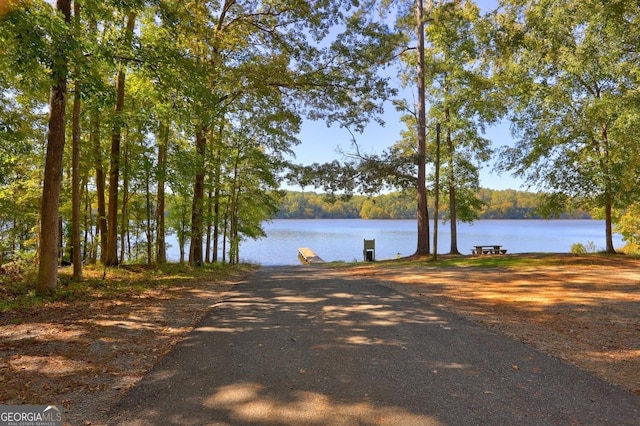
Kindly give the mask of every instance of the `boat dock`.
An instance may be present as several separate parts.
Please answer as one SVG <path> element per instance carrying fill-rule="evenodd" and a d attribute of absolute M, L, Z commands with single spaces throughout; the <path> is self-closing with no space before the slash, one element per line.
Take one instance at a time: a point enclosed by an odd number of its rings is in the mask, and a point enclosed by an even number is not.
<path fill-rule="evenodd" d="M 309 248 L 298 248 L 299 256 L 300 259 L 302 263 L 310 264 L 311 263 L 324 263 L 324 260 L 319 257 L 314 251 Z"/>

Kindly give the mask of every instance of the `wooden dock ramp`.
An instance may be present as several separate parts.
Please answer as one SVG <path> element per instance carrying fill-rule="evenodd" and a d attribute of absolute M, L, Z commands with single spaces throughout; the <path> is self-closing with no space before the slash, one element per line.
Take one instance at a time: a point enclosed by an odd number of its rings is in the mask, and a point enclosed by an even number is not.
<path fill-rule="evenodd" d="M 309 248 L 298 248 L 299 256 L 300 259 L 302 263 L 310 264 L 311 263 L 324 263 L 324 262 L 314 251 Z"/>

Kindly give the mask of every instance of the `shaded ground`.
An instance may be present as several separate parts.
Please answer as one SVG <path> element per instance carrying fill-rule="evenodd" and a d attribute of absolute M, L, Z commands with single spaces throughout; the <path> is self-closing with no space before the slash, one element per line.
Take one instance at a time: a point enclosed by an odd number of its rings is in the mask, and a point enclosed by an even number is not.
<path fill-rule="evenodd" d="M 66 423 L 72 425 L 89 425 L 112 405 L 128 389 L 140 380 L 144 374 L 186 334 L 237 280 L 231 278 L 226 282 L 174 280 L 170 286 L 161 284 L 156 287 L 143 290 L 132 288 L 130 292 L 115 292 L 103 291 L 87 296 L 85 300 L 57 301 L 38 309 L 30 308 L 0 313 L 0 404 L 64 404 Z"/>
<path fill-rule="evenodd" d="M 609 382 L 622 386 L 640 396 L 640 260 L 622 256 L 615 257 L 560 255 L 551 257 L 544 255 L 518 255 L 531 261 L 527 264 L 516 267 L 454 267 L 444 268 L 414 267 L 361 267 L 352 269 L 352 273 L 384 281 L 400 292 L 422 298 L 428 298 L 441 308 L 455 312 L 593 373 Z"/>
<path fill-rule="evenodd" d="M 431 267 L 426 264 L 377 263 L 338 269 L 341 274 L 379 280 L 406 294 L 429 298 L 441 308 L 456 312 L 578 366 L 640 395 L 640 260 L 621 256 L 611 257 L 566 255 L 549 257 L 516 255 L 528 261 L 522 266 L 466 266 Z M 64 404 L 68 424 L 90 424 L 136 382 L 192 327 L 229 287 L 230 283 L 198 282 L 172 287 L 160 287 L 127 296 L 89 298 L 85 301 L 56 302 L 38 310 L 29 309 L 0 314 L 0 404 Z"/>
<path fill-rule="evenodd" d="M 434 307 L 431 301 L 404 295 L 377 281 L 328 267 L 266 267 L 252 273 L 244 284 L 233 287 L 217 306 L 110 410 L 109 416 L 95 424 L 110 426 L 201 425 L 381 426 L 510 425 L 544 426 L 555 425 L 637 425 L 640 414 L 640 398 L 579 369 L 453 313 Z"/>

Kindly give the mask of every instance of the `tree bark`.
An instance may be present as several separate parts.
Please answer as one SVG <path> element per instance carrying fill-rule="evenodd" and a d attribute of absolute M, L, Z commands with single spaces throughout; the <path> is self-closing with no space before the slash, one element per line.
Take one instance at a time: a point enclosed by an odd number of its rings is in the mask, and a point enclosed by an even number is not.
<path fill-rule="evenodd" d="M 83 183 L 84 205 L 84 218 L 83 259 L 85 259 L 92 263 L 95 263 L 97 253 L 95 249 L 97 246 L 95 242 L 95 237 L 93 231 L 93 209 L 88 187 L 88 176 L 86 176 Z"/>
<path fill-rule="evenodd" d="M 96 226 L 96 231 L 100 240 L 100 261 L 105 264 L 105 258 L 107 251 L 107 226 L 106 209 L 105 186 L 105 177 L 103 165 L 100 129 L 100 119 L 99 112 L 96 111 L 92 113 L 91 122 L 91 137 L 93 149 L 96 185 L 97 207 L 97 212 L 98 216 Z"/>
<path fill-rule="evenodd" d="M 613 195 L 609 178 L 609 176 L 607 176 L 605 191 L 605 224 L 606 228 L 605 232 L 606 242 L 606 253 L 616 253 L 613 243 L 613 234 L 612 230 L 613 226 L 612 203 Z M 610 170 L 609 166 L 610 162 L 608 131 L 606 123 L 602 125 L 602 138 L 604 149 L 604 164 L 600 169 Z"/>
<path fill-rule="evenodd" d="M 238 229 L 238 203 L 240 191 L 238 182 L 240 153 L 238 152 L 236 155 L 234 164 L 233 177 L 231 188 L 229 223 L 229 264 L 234 265 L 239 263 L 239 254 Z"/>
<path fill-rule="evenodd" d="M 606 235 L 606 252 L 612 254 L 616 253 L 613 242 L 613 234 L 612 229 L 613 225 L 612 208 L 612 203 L 608 200 L 605 207 L 605 213 Z"/>
<path fill-rule="evenodd" d="M 434 199 L 434 216 L 433 223 L 434 221 L 433 242 L 433 260 L 437 260 L 438 242 L 438 230 L 440 193 L 440 149 L 441 127 L 440 123 L 436 123 L 436 147 L 435 170 Z"/>
<path fill-rule="evenodd" d="M 62 46 L 53 55 L 53 63 L 56 65 L 53 70 L 53 82 L 50 94 L 50 105 L 49 128 L 45 164 L 41 213 L 41 232 L 40 259 L 36 291 L 41 294 L 47 294 L 53 292 L 57 286 L 58 268 L 58 248 L 59 236 L 58 231 L 60 194 L 62 173 L 63 155 L 65 140 L 65 112 L 66 108 L 68 63 L 67 53 Z M 66 23 L 70 23 L 71 15 L 70 0 L 57 0 L 56 9 L 64 15 Z"/>
<path fill-rule="evenodd" d="M 103 261 L 106 266 L 114 266 L 118 264 L 117 251 L 117 247 L 118 225 L 117 221 L 118 213 L 118 192 L 120 165 L 121 125 L 116 123 L 112 130 L 110 158 L 107 225 L 107 244 Z M 118 73 L 116 84 L 116 105 L 115 109 L 116 115 L 115 121 L 117 122 L 121 119 L 117 115 L 121 112 L 124 104 L 124 94 L 125 74 L 122 68 Z"/>
<path fill-rule="evenodd" d="M 71 261 L 73 265 L 73 281 L 82 281 L 81 231 L 80 220 L 81 201 L 80 168 L 80 118 L 81 112 L 80 89 L 78 82 L 76 80 L 75 87 L 73 110 L 72 137 L 72 238 Z"/>
<path fill-rule="evenodd" d="M 159 135 L 157 169 L 157 198 L 156 221 L 156 241 L 157 245 L 156 256 L 156 262 L 159 264 L 166 264 L 167 260 L 166 255 L 165 222 L 165 193 L 166 171 L 166 159 L 169 134 L 168 125 L 160 124 Z"/>
<path fill-rule="evenodd" d="M 204 168 L 204 161 L 206 153 L 206 128 L 202 127 L 196 131 L 196 152 L 198 157 L 198 161 L 195 178 L 192 208 L 191 242 L 189 262 L 193 265 L 200 266 L 203 262 L 203 231 L 204 219 L 203 215 L 204 207 L 204 181 L 205 177 Z"/>
<path fill-rule="evenodd" d="M 127 246 L 129 255 L 131 252 L 131 245 L 128 244 L 130 235 L 129 234 L 130 230 L 128 225 L 129 221 L 128 203 L 129 197 L 129 157 L 128 134 L 124 140 L 124 151 L 121 157 L 124 160 L 122 170 L 123 170 L 122 177 L 122 203 L 120 216 L 121 220 L 120 231 L 120 254 L 118 264 L 124 263 L 127 252 Z"/>
<path fill-rule="evenodd" d="M 152 224 L 153 214 L 153 210 L 151 196 L 151 171 L 147 166 L 145 169 L 145 201 L 146 219 L 145 217 L 146 228 L 145 226 L 147 252 L 146 254 L 147 260 L 147 264 L 152 264 L 153 260 L 153 242 L 154 238 Z"/>
<path fill-rule="evenodd" d="M 180 264 L 184 264 L 185 260 L 185 249 L 187 233 L 188 212 L 186 207 L 181 202 L 180 209 L 180 218 L 179 223 L 178 238 L 180 254 L 180 261 L 179 259 Z"/>
<path fill-rule="evenodd" d="M 426 184 L 426 108 L 425 85 L 425 67 L 424 44 L 424 15 L 423 0 L 416 0 L 416 33 L 418 41 L 417 51 L 418 55 L 417 83 L 418 91 L 418 133 L 417 137 L 418 143 L 418 148 L 417 152 L 418 158 L 417 197 L 417 229 L 418 235 L 416 255 L 424 255 L 429 254 L 430 250 L 429 237 L 429 223 Z"/>
<path fill-rule="evenodd" d="M 105 266 L 114 266 L 118 264 L 117 248 L 118 226 L 118 192 L 120 161 L 120 150 L 122 122 L 122 112 L 124 108 L 125 80 L 125 72 L 124 65 L 120 64 L 116 80 L 116 102 L 114 110 L 114 125 L 112 129 L 111 142 L 111 162 L 109 176 L 109 189 L 108 196 L 109 200 L 107 222 L 107 241 L 106 254 L 104 258 L 104 262 Z M 135 24 L 136 14 L 132 12 L 128 15 L 125 36 L 125 43 L 131 44 Z"/>
<path fill-rule="evenodd" d="M 213 202 L 213 192 L 211 188 L 210 188 L 207 195 L 207 216 L 206 224 L 207 222 L 206 231 L 206 239 L 205 248 L 206 246 L 205 255 L 205 263 L 211 263 L 211 250 L 212 230 L 213 222 L 212 224 Z"/>
<path fill-rule="evenodd" d="M 454 147 L 451 134 L 450 112 L 448 106 L 445 110 L 445 117 L 447 125 L 447 145 L 449 169 L 448 183 L 449 195 L 450 225 L 450 232 L 451 236 L 450 247 L 450 254 L 460 254 L 457 245 L 457 230 L 456 193 L 455 170 Z"/>
<path fill-rule="evenodd" d="M 101 143 L 101 123 L 99 108 L 95 107 L 91 109 L 90 126 L 90 143 L 92 147 L 95 172 L 95 179 L 97 202 L 96 238 L 99 238 L 100 261 L 104 263 L 107 250 L 107 229 L 106 210 L 105 187 L 105 176 L 103 164 L 103 157 Z M 97 38 L 97 23 L 95 19 L 89 18 L 89 29 Z M 95 254 L 92 259 L 97 262 L 97 257 Z M 94 248 L 94 251 L 98 249 Z"/>
<path fill-rule="evenodd" d="M 81 102 L 80 98 L 81 88 L 78 80 L 79 70 L 76 70 L 76 76 L 73 109 L 72 138 L 72 242 L 71 260 L 73 267 L 73 281 L 81 281 L 83 273 L 82 269 L 81 242 L 81 233 L 80 218 L 81 214 L 80 155 L 80 146 L 81 128 L 80 124 L 81 114 Z M 80 3 L 74 0 L 74 12 L 75 28 L 78 32 L 80 25 Z"/>
<path fill-rule="evenodd" d="M 213 255 L 212 262 L 217 264 L 218 260 L 219 243 L 220 221 L 220 214 L 219 216 L 220 208 L 220 190 L 218 186 L 216 186 L 214 192 L 214 205 L 213 212 L 214 216 L 213 221 Z"/>
<path fill-rule="evenodd" d="M 222 168 L 222 159 L 221 150 L 219 145 L 216 152 L 214 180 L 213 184 L 214 188 L 213 227 L 213 261 L 215 264 L 218 260 L 220 224 L 220 192 Z M 223 135 L 224 125 L 220 124 L 218 143 L 221 144 Z"/>

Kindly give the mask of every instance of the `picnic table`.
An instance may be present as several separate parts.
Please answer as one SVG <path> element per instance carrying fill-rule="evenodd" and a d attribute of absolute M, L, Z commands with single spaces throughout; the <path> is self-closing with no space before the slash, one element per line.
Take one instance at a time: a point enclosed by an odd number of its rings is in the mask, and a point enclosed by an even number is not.
<path fill-rule="evenodd" d="M 501 245 L 477 245 L 471 250 L 472 254 L 482 255 L 491 254 L 506 254 L 507 250 L 503 249 Z"/>

